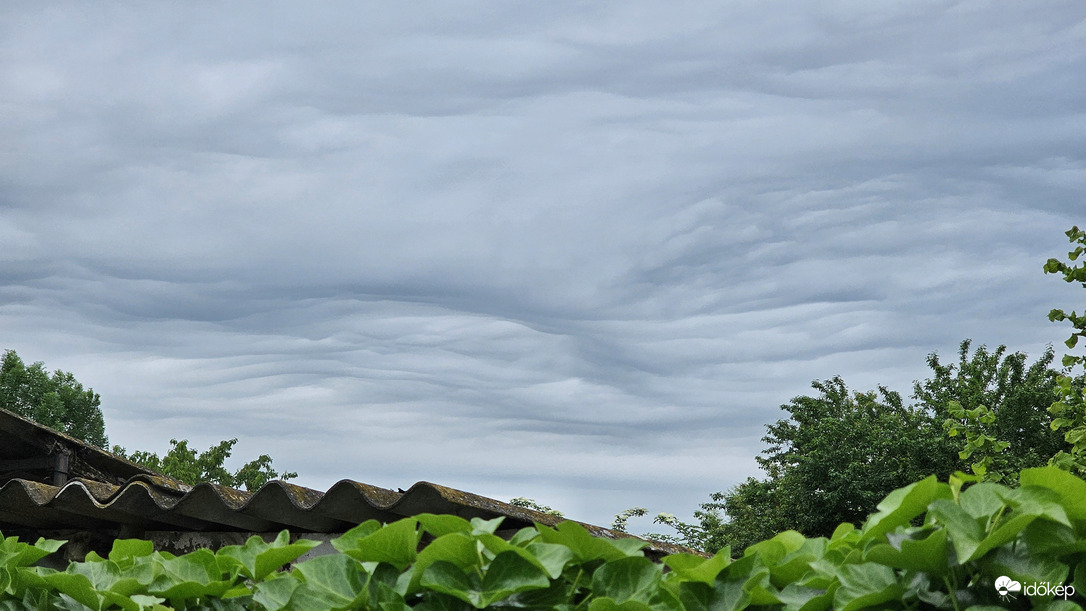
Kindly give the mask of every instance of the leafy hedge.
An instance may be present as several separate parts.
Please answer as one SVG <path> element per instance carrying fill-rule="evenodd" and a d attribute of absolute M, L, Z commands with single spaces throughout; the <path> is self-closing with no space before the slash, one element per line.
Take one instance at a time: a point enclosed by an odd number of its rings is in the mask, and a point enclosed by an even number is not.
<path fill-rule="evenodd" d="M 732 561 L 726 549 L 712 558 L 691 554 L 670 555 L 660 565 L 643 556 L 641 539 L 598 539 L 574 522 L 523 529 L 508 541 L 494 534 L 500 521 L 466 520 L 448 515 L 423 515 L 384 525 L 368 521 L 331 542 L 338 552 L 298 562 L 288 571 L 279 570 L 319 544 L 308 540 L 290 542 L 286 531 L 269 544 L 253 536 L 246 544 L 176 556 L 153 551 L 150 541 L 118 540 L 106 559 L 93 554 L 62 572 L 33 565 L 62 544 L 42 539 L 32 545 L 9 538 L 0 543 L 0 609 L 125 609 L 226 609 L 309 610 L 352 609 L 453 611 L 488 608 L 552 609 L 562 611 L 663 611 L 762 608 L 797 610 L 931 608 L 955 609 L 1016 608 L 1080 609 L 1078 592 L 1086 592 L 1086 482 L 1056 467 L 1023 470 L 1018 489 L 987 482 L 965 487 L 961 477 L 944 484 L 931 477 L 891 493 L 860 529 L 843 523 L 830 538 L 809 539 L 791 530 L 749 547 L 742 558 Z M 997 582 L 1019 582 L 1021 590 L 996 591 Z"/>

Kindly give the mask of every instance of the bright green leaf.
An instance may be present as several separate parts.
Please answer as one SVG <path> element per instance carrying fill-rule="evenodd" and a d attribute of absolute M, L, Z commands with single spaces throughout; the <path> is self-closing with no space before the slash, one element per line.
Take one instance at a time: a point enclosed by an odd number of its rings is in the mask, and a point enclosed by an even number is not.
<path fill-rule="evenodd" d="M 699 555 L 689 554 L 681 554 L 669 555 L 663 559 L 663 563 L 676 575 L 687 581 L 699 581 L 711 585 L 715 580 L 718 574 L 731 563 L 730 549 L 719 552 L 709 559 Z"/>
<path fill-rule="evenodd" d="M 1086 521 L 1086 482 L 1072 474 L 1055 467 L 1043 467 L 1031 469 L 1024 469 L 1020 475 L 1020 485 L 1025 486 L 1039 486 L 1055 491 L 1059 496 L 1059 503 L 1065 511 L 1069 519 L 1077 521 Z"/>
<path fill-rule="evenodd" d="M 950 489 L 946 484 L 940 483 L 933 475 L 923 480 L 893 491 L 877 506 L 878 512 L 869 517 L 862 530 L 862 536 L 868 540 L 876 540 L 895 528 L 907 523 L 924 512 L 933 500 L 943 498 L 950 498 Z"/>
<path fill-rule="evenodd" d="M 900 599 L 905 590 L 891 568 L 876 563 L 862 563 L 860 564 L 842 566 L 839 575 L 841 586 L 835 593 L 834 606 L 842 611 L 851 611 L 868 607 L 877 607 L 883 604 Z"/>
<path fill-rule="evenodd" d="M 899 539 L 896 546 L 887 543 L 871 546 L 864 554 L 864 560 L 895 568 L 925 572 L 938 576 L 944 575 L 948 568 L 948 555 L 947 532 L 944 528 L 934 530 L 921 530 Z"/>
<path fill-rule="evenodd" d="M 598 596 L 611 598 L 620 603 L 629 600 L 635 600 L 646 603 L 650 602 L 660 582 L 662 575 L 660 566 L 643 557 L 627 557 L 606 563 L 594 572 L 592 580 L 592 590 Z"/>
<path fill-rule="evenodd" d="M 362 562 L 387 562 L 402 571 L 415 562 L 417 555 L 417 546 L 422 534 L 417 530 L 418 522 L 413 518 L 405 518 L 389 524 L 365 536 L 342 537 L 332 543 L 340 551 Z"/>
<path fill-rule="evenodd" d="M 529 590 L 542 589 L 549 587 L 550 581 L 546 575 L 537 567 L 513 551 L 508 551 L 497 555 L 488 567 L 482 581 L 482 601 L 485 607 L 495 602 L 506 598 L 512 594 Z"/>
<path fill-rule="evenodd" d="M 259 581 L 272 572 L 300 557 L 319 544 L 320 542 L 302 539 L 290 544 L 288 531 L 282 530 L 271 543 L 264 542 L 259 536 L 251 536 L 244 545 L 227 546 L 220 549 L 216 555 L 220 570 L 229 573 L 229 566 L 238 566 L 244 576 Z"/>

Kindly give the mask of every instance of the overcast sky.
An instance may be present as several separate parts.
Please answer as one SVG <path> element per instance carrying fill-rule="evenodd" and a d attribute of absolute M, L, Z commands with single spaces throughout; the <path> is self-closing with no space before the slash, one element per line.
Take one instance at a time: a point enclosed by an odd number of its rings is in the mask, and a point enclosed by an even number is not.
<path fill-rule="evenodd" d="M 111 443 L 162 452 L 172 436 L 204 446 L 236 435 L 238 459 L 268 452 L 303 485 L 324 489 L 343 477 L 397 489 L 422 479 L 501 499 L 524 495 L 596 524 L 633 505 L 687 516 L 712 493 L 755 475 L 764 427 L 814 380 L 840 375 L 857 391 L 882 383 L 907 394 L 932 350 L 952 358 L 962 338 L 1036 354 L 1069 333 L 1044 319 L 1049 308 L 1081 304 L 1081 291 L 1041 272 L 1045 259 L 1068 251 L 1064 230 L 1086 220 L 1086 6 L 1077 1 L 757 2 L 78 3 L 4 2 L 0 16 L 0 347 L 69 372 L 101 394 Z"/>

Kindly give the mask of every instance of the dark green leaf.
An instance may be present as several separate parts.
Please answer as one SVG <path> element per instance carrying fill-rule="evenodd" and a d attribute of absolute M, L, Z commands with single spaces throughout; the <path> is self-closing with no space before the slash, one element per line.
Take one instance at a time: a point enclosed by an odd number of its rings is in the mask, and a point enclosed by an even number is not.
<path fill-rule="evenodd" d="M 334 554 L 316 557 L 298 564 L 294 570 L 302 579 L 302 583 L 290 594 L 289 609 L 301 611 L 310 611 L 354 608 L 367 594 L 365 588 L 368 578 L 357 561 L 345 555 Z"/>
<path fill-rule="evenodd" d="M 638 601 L 630 600 L 619 603 L 610 598 L 605 597 L 601 598 L 596 598 L 591 601 L 588 607 L 589 611 L 652 611 L 652 607 L 645 603 Z"/>
<path fill-rule="evenodd" d="M 793 583 L 785 587 L 778 595 L 784 605 L 784 609 L 788 611 L 823 611 L 833 604 L 834 591 L 803 587 Z"/>
<path fill-rule="evenodd" d="M 709 559 L 693 554 L 678 554 L 665 557 L 662 562 L 671 569 L 672 573 L 687 581 L 699 581 L 711 585 L 715 580 L 718 574 L 732 562 L 728 552 L 718 553 Z"/>
<path fill-rule="evenodd" d="M 711 586 L 702 582 L 685 582 L 680 584 L 679 592 L 680 600 L 687 611 L 735 611 L 747 608 L 751 599 L 750 595 L 742 586 L 742 582 L 727 580 L 718 580 Z"/>
<path fill-rule="evenodd" d="M 344 536 L 333 542 L 333 546 L 340 551 L 362 562 L 387 562 L 402 571 L 416 561 L 417 549 L 421 534 L 417 529 L 418 523 L 415 518 L 406 518 L 386 525 L 367 535 L 361 536 Z"/>
<path fill-rule="evenodd" d="M 529 562 L 513 551 L 508 551 L 497 555 L 487 568 L 482 581 L 482 601 L 485 607 L 495 602 L 506 598 L 512 594 L 529 590 L 542 589 L 549 587 L 550 581 L 540 568 Z"/>
<path fill-rule="evenodd" d="M 901 599 L 904 589 L 891 568 L 873 563 L 862 563 L 842 566 L 839 575 L 841 586 L 835 593 L 834 606 L 842 611 L 851 611 L 868 607 L 875 607 Z"/>
<path fill-rule="evenodd" d="M 895 568 L 926 572 L 938 576 L 944 575 L 948 568 L 947 530 L 942 529 L 922 530 L 901 539 L 896 547 L 889 544 L 880 544 L 869 547 L 864 555 L 864 560 Z"/>
<path fill-rule="evenodd" d="M 454 564 L 443 561 L 435 561 L 426 568 L 420 577 L 420 585 L 425 588 L 451 596 L 455 597 L 478 608 L 486 607 L 481 602 L 481 584 L 478 577 L 466 573 L 459 567 Z"/>
<path fill-rule="evenodd" d="M 414 517 L 420 525 L 422 530 L 430 534 L 435 538 L 443 536 L 447 534 L 458 532 L 470 534 L 473 529 L 472 524 L 467 520 L 458 516 L 445 514 L 421 514 Z"/>
<path fill-rule="evenodd" d="M 642 540 L 633 538 L 623 538 L 612 540 L 595 537 L 579 524 L 571 521 L 565 521 L 552 528 L 542 525 L 537 525 L 542 542 L 563 545 L 570 549 L 577 563 L 584 563 L 599 560 L 609 561 L 627 557 L 640 555 L 640 550 L 648 543 Z"/>
<path fill-rule="evenodd" d="M 1086 521 L 1086 482 L 1072 474 L 1055 467 L 1042 467 L 1033 469 L 1024 469 L 1020 475 L 1020 482 L 1022 486 L 1039 486 L 1055 491 L 1059 496 L 1059 502 L 1069 519 L 1079 521 Z"/>
<path fill-rule="evenodd" d="M 550 578 L 555 579 L 561 575 L 565 567 L 573 558 L 573 554 L 567 547 L 559 545 L 537 542 L 527 543 L 525 549 L 534 556 L 538 564 Z"/>
<path fill-rule="evenodd" d="M 594 572 L 592 583 L 592 590 L 597 596 L 610 598 L 620 603 L 630 600 L 636 600 L 648 604 L 659 585 L 662 575 L 660 566 L 643 557 L 627 557 L 606 563 Z"/>
<path fill-rule="evenodd" d="M 267 579 L 256 584 L 254 590 L 253 600 L 263 606 L 266 611 L 278 611 L 288 604 L 293 593 L 301 584 L 300 580 L 292 575 L 283 575 L 271 579 Z"/>
<path fill-rule="evenodd" d="M 893 491 L 877 507 L 879 511 L 868 519 L 862 530 L 862 535 L 865 539 L 876 540 L 897 527 L 908 523 L 914 518 L 922 514 L 933 500 L 950 498 L 950 488 L 937 480 L 933 475 L 911 485 Z"/>
<path fill-rule="evenodd" d="M 251 536 L 244 545 L 227 546 L 220 549 L 216 555 L 220 570 L 228 573 L 231 566 L 239 566 L 241 574 L 251 579 L 259 580 L 288 563 L 293 561 L 318 545 L 320 542 L 302 539 L 290 544 L 288 531 L 282 530 L 271 543 L 264 542 L 259 536 Z"/>
<path fill-rule="evenodd" d="M 419 553 L 416 561 L 410 572 L 409 583 L 404 593 L 413 593 L 417 591 L 423 574 L 428 567 L 435 562 L 448 562 L 465 571 L 475 571 L 481 569 L 482 559 L 478 549 L 476 539 L 462 532 L 453 532 L 437 538 L 427 546 Z"/>

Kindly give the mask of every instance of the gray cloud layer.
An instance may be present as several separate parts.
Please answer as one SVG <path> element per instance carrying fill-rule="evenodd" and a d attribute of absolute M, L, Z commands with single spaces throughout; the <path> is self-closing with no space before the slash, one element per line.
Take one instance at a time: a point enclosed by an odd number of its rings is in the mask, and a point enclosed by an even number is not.
<path fill-rule="evenodd" d="M 951 351 L 963 337 L 1035 352 L 1063 336 L 1043 314 L 1077 295 L 1040 271 L 1041 262 L 1063 250 L 1061 230 L 1082 219 L 1086 136 L 1086 10 L 1073 3 L 1044 2 L 1018 6 L 932 1 L 875 5 L 850 3 L 623 4 L 619 9 L 568 4 L 440 4 L 397 7 L 246 5 L 11 4 L 0 12 L 0 271 L 0 345 L 75 373 L 102 394 L 113 442 L 162 450 L 171 436 L 204 443 L 238 435 L 240 454 L 270 453 L 317 488 L 347 477 L 396 488 L 422 478 L 499 497 L 527 494 L 598 523 L 633 503 L 678 513 L 754 472 L 764 424 L 813 379 L 841 374 L 858 389 L 884 383 L 906 392 L 930 350 Z"/>

